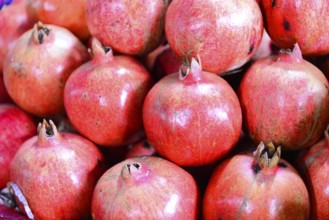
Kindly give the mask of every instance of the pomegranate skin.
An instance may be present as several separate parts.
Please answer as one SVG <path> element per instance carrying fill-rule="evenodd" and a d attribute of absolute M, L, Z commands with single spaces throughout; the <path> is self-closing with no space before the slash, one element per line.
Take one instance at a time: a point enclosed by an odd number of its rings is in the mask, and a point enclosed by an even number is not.
<path fill-rule="evenodd" d="M 244 121 L 244 125 L 249 136 L 256 142 L 264 141 L 265 143 L 272 142 L 277 145 L 281 145 L 284 150 L 299 150 L 311 146 L 317 142 L 325 129 L 329 121 L 329 102 L 328 81 L 320 70 L 302 58 L 299 49 L 296 47 L 292 53 L 285 53 L 272 57 L 256 61 L 248 70 L 244 76 L 239 88 L 239 96 L 243 114 Z"/>
<path fill-rule="evenodd" d="M 19 150 L 12 161 L 11 168 L 11 181 L 17 184 L 26 199 L 35 219 L 62 220 L 85 219 L 89 219 L 91 215 L 91 200 L 94 188 L 97 181 L 104 172 L 104 160 L 100 151 L 93 143 L 79 135 L 64 132 L 58 133 L 54 124 L 50 120 L 50 126 L 44 121 L 42 125 L 38 127 L 39 134 L 26 141 Z M 21 206 L 20 210 L 25 210 Z"/>
<path fill-rule="evenodd" d="M 87 23 L 91 34 L 102 42 L 102 44 L 112 47 L 113 50 L 128 55 L 145 55 L 153 50 L 158 46 L 164 38 L 164 26 L 165 16 L 170 0 L 146 0 L 142 1 L 118 0 L 111 1 L 95 0 L 91 0 L 87 2 Z"/>
<path fill-rule="evenodd" d="M 12 160 L 16 153 L 23 143 L 25 141 L 35 135 L 36 131 L 36 125 L 32 117 L 20 109 L 16 106 L 12 104 L 0 104 L 0 153 L 0 189 L 4 188 L 10 179 L 10 164 Z"/>
<path fill-rule="evenodd" d="M 256 174 L 254 168 L 254 159 L 253 155 L 238 154 L 222 162 L 216 169 L 211 177 L 206 190 L 203 201 L 203 214 L 204 220 L 212 220 L 223 219 L 227 220 L 234 219 L 280 219 L 293 220 L 297 219 L 304 220 L 308 220 L 310 208 L 308 192 L 306 187 L 303 181 L 296 171 L 289 163 L 282 159 L 279 162 L 275 167 L 262 169 Z"/>
<path fill-rule="evenodd" d="M 13 46 L 18 38 L 26 31 L 32 28 L 34 23 L 36 22 L 36 17 L 29 15 L 26 9 L 26 5 L 25 1 L 14 1 L 12 4 L 1 9 L 0 18 L 0 73 L 3 69 L 3 63 L 8 52 Z"/>
<path fill-rule="evenodd" d="M 198 191 L 197 186 L 192 176 L 180 167 L 164 159 L 150 156 L 145 156 L 128 159 L 118 164 L 107 170 L 97 183 L 92 200 L 92 211 L 93 219 L 101 220 L 112 219 L 198 219 Z"/>
<path fill-rule="evenodd" d="M 155 156 L 156 154 L 156 152 L 153 146 L 145 139 L 133 145 L 131 145 L 125 157 L 125 159 L 141 156 Z"/>
<path fill-rule="evenodd" d="M 45 25 L 37 23 L 34 28 L 24 33 L 17 41 L 14 47 L 9 52 L 4 63 L 4 70 L 3 74 L 4 78 L 5 86 L 9 95 L 18 106 L 30 113 L 40 117 L 53 116 L 64 112 L 63 92 L 65 83 L 69 75 L 79 66 L 89 58 L 87 51 L 83 44 L 70 32 L 66 29 L 52 25 Z"/>
<path fill-rule="evenodd" d="M 143 117 L 145 132 L 149 141 L 159 154 L 181 166 L 195 166 L 208 164 L 216 161 L 224 157 L 234 146 L 238 140 L 240 134 L 242 122 L 242 116 L 241 109 L 238 98 L 233 90 L 226 81 L 214 74 L 202 71 L 201 66 L 193 59 L 187 75 L 182 78 L 183 68 L 177 73 L 166 76 L 154 85 L 144 101 L 143 112 Z"/>
<path fill-rule="evenodd" d="M 325 137 L 318 142 L 313 146 L 303 151 L 299 156 L 297 162 L 297 166 L 300 170 L 301 174 L 305 181 L 308 188 L 310 194 L 311 212 L 311 219 L 317 219 L 322 220 L 329 219 L 329 180 L 329 175 L 328 177 L 329 169 L 329 144 L 328 127 L 325 133 Z"/>
<path fill-rule="evenodd" d="M 316 1 L 310 0 L 299 1 L 267 0 L 262 0 L 261 5 L 264 18 L 264 23 L 267 31 L 272 40 L 281 48 L 286 49 L 292 49 L 295 43 L 298 43 L 301 48 L 303 55 L 323 55 L 329 53 L 329 34 L 327 30 L 329 29 L 329 2 L 326 0 L 320 0 Z"/>
<path fill-rule="evenodd" d="M 142 117 L 142 108 L 143 102 L 147 93 L 153 85 L 153 81 L 151 76 L 139 61 L 132 57 L 123 55 L 115 57 L 110 49 L 106 52 L 99 42 L 95 39 L 93 45 L 93 50 L 94 58 L 74 71 L 69 78 L 65 87 L 64 96 L 65 109 L 72 123 L 78 131 L 89 139 L 98 144 L 107 147 L 111 147 L 122 146 L 139 141 L 144 135 Z"/>
<path fill-rule="evenodd" d="M 85 11 L 87 0 L 61 1 L 63 0 L 27 0 L 27 6 L 30 14 L 35 15 L 39 21 L 48 24 L 52 24 L 66 28 L 69 30 L 79 38 L 85 40 L 90 36 L 89 31 L 87 26 L 86 9 Z"/>
<path fill-rule="evenodd" d="M 29 220 L 29 218 L 21 214 L 17 211 L 13 209 L 7 207 L 1 204 L 0 205 L 0 216 L 2 220 Z"/>
<path fill-rule="evenodd" d="M 227 71 L 238 68 L 247 62 L 253 56 L 260 44 L 262 38 L 263 26 L 263 21 L 261 12 L 259 6 L 255 0 L 236 0 L 230 1 L 210 0 L 206 1 L 202 0 L 192 0 L 188 1 L 182 0 L 176 0 L 171 3 L 167 11 L 165 27 L 166 37 L 173 51 L 180 60 L 185 63 L 190 63 L 192 57 L 196 58 L 199 53 L 204 70 L 212 73 L 221 74 Z"/>

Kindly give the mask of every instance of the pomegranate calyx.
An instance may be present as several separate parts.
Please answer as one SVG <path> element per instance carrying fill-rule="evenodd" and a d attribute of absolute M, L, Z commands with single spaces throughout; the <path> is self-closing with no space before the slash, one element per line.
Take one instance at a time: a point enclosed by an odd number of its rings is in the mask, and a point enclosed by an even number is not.
<path fill-rule="evenodd" d="M 42 145 L 50 138 L 55 137 L 59 139 L 61 138 L 61 137 L 58 131 L 56 126 L 55 125 L 52 120 L 49 120 L 49 124 L 44 118 L 43 122 L 38 124 L 37 132 L 38 134 L 38 142 L 41 146 Z"/>
<path fill-rule="evenodd" d="M 89 48 L 88 51 L 95 60 L 100 61 L 107 61 L 112 60 L 113 56 L 113 52 L 111 47 L 103 46 L 99 40 L 94 37 L 92 39 L 92 49 Z"/>
<path fill-rule="evenodd" d="M 43 24 L 43 23 L 39 21 L 39 22 L 36 23 L 33 28 L 34 30 L 33 35 L 35 43 L 36 41 L 39 44 L 43 44 L 44 41 L 47 36 L 49 36 L 50 32 L 50 29 Z"/>
<path fill-rule="evenodd" d="M 299 43 L 296 43 L 292 51 L 290 49 L 284 50 L 280 50 L 280 53 L 278 57 L 278 61 L 289 62 L 301 62 L 303 60 L 302 53 L 298 44 Z"/>
<path fill-rule="evenodd" d="M 279 145 L 276 149 L 272 142 L 266 145 L 262 142 L 261 141 L 254 153 L 255 163 L 254 161 L 254 166 L 258 167 L 258 169 L 254 169 L 256 172 L 256 174 L 259 170 L 259 169 L 268 168 L 272 168 L 278 165 L 281 155 L 281 148 Z"/>
<path fill-rule="evenodd" d="M 202 75 L 202 68 L 200 58 L 198 55 L 198 62 L 196 59 L 192 58 L 191 63 L 189 67 L 183 64 L 180 68 L 178 73 L 179 75 L 179 79 L 182 81 L 191 81 L 196 82 L 200 80 Z"/>
<path fill-rule="evenodd" d="M 8 182 L 7 187 L 9 191 L 13 196 L 17 205 L 22 213 L 26 215 L 28 218 L 33 220 L 34 219 L 34 215 L 28 204 L 28 202 L 17 184 L 13 182 Z"/>
<path fill-rule="evenodd" d="M 128 163 L 124 165 L 121 172 L 121 175 L 124 181 L 127 183 L 131 182 L 136 176 L 136 175 L 140 173 L 141 167 L 142 166 L 138 163 Z"/>

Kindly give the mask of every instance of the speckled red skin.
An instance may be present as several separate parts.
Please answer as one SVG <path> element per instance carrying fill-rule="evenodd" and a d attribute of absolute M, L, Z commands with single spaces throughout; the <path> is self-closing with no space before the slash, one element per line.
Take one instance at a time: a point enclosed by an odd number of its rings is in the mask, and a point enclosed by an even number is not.
<path fill-rule="evenodd" d="M 325 133 L 325 137 L 313 146 L 303 151 L 299 156 L 297 164 L 302 176 L 304 179 L 308 188 L 310 194 L 311 212 L 311 219 L 329 219 L 329 191 L 328 193 L 329 185 L 329 137 L 327 131 Z"/>
<path fill-rule="evenodd" d="M 252 168 L 254 157 L 251 155 L 245 155 L 237 154 L 220 164 L 213 174 L 208 184 L 203 201 L 203 216 L 205 220 L 212 220 L 223 219 L 227 220 L 234 219 L 280 219 L 293 220 L 297 219 L 304 220 L 308 220 L 310 209 L 309 198 L 307 189 L 302 179 L 290 164 L 280 158 L 280 162 L 284 163 L 287 167 L 286 168 L 277 166 L 269 169 L 270 170 L 263 169 L 256 174 Z"/>
<path fill-rule="evenodd" d="M 165 16 L 170 0 L 146 0 L 142 1 L 118 0 L 111 1 L 95 0 L 91 0 L 87 2 L 87 21 L 90 32 L 93 36 L 97 38 L 105 45 L 112 47 L 113 50 L 122 53 L 130 55 L 145 55 L 155 49 L 162 42 L 164 35 L 164 26 Z"/>
<path fill-rule="evenodd" d="M 13 48 L 9 53 L 4 63 L 4 71 L 3 73 L 5 85 L 10 96 L 16 104 L 26 111 L 40 117 L 44 117 L 53 116 L 64 112 L 63 92 L 65 83 L 67 79 L 72 72 L 89 58 L 86 48 L 75 36 L 66 29 L 52 25 L 44 25 L 51 30 L 48 36 L 44 36 L 43 43 L 39 43 L 35 38 L 35 29 L 31 29 L 20 37 Z"/>
<path fill-rule="evenodd" d="M 296 42 L 300 45 L 303 55 L 323 55 L 329 53 L 329 2 L 326 0 L 313 1 L 313 0 L 296 1 L 272 0 L 262 0 L 261 2 L 264 19 L 264 24 L 272 40 L 281 48 L 287 49 L 288 48 L 293 48 L 293 46 Z"/>
<path fill-rule="evenodd" d="M 36 131 L 36 125 L 32 117 L 20 109 L 16 106 L 11 104 L 0 104 L 0 153 L 0 189 L 4 188 L 9 181 L 10 177 L 10 164 L 14 156 L 18 150 L 21 146 L 23 142 L 35 135 Z"/>
<path fill-rule="evenodd" d="M 159 154 L 182 166 L 195 166 L 208 164 L 217 161 L 225 156 L 234 146 L 238 141 L 241 129 L 242 119 L 241 108 L 236 94 L 226 81 L 214 74 L 197 69 L 189 73 L 184 80 L 180 80 L 177 73 L 172 74 L 165 77 L 152 87 L 145 100 L 143 108 L 143 119 L 147 138 Z"/>
<path fill-rule="evenodd" d="M 174 53 L 185 63 L 190 63 L 192 57 L 196 58 L 199 53 L 202 61 L 203 70 L 218 74 L 229 70 L 238 68 L 248 61 L 256 51 L 260 44 L 262 38 L 263 26 L 263 20 L 259 6 L 255 0 L 238 0 L 228 1 L 212 0 L 208 1 L 200 0 L 176 0 L 171 3 L 167 11 L 165 27 L 166 37 Z"/>
<path fill-rule="evenodd" d="M 36 22 L 36 18 L 28 14 L 26 9 L 26 5 L 25 1 L 14 1 L 11 5 L 7 6 L 0 10 L 0 73 L 3 69 L 3 63 L 8 52 L 14 45 L 17 39 L 26 31 L 32 28 L 35 22 Z"/>
<path fill-rule="evenodd" d="M 77 129 L 82 134 L 97 144 L 108 147 L 121 146 L 139 141 L 144 135 L 142 117 L 142 108 L 143 102 L 147 93 L 153 85 L 153 81 L 151 76 L 139 61 L 132 57 L 122 55 L 114 57 L 111 51 L 105 54 L 103 50 L 98 52 L 93 47 L 94 58 L 74 71 L 68 80 L 65 87 L 64 98 L 66 111 L 72 123 Z"/>
<path fill-rule="evenodd" d="M 197 186 L 192 176 L 180 167 L 164 159 L 148 156 L 128 159 L 112 167 L 101 177 L 96 186 L 92 201 L 92 212 L 93 218 L 98 220 L 117 219 L 198 219 L 198 191 Z M 130 174 L 126 165 L 130 163 Z M 132 164 L 139 164 L 139 170 Z"/>
<path fill-rule="evenodd" d="M 52 136 L 45 139 L 35 136 L 25 142 L 15 156 L 11 165 L 11 180 L 17 184 L 25 197 L 36 219 L 63 220 L 71 220 L 89 219 L 91 215 L 91 202 L 93 191 L 97 181 L 104 172 L 104 160 L 100 151 L 93 143 L 79 135 L 68 133 L 60 133 L 60 136 Z"/>
<path fill-rule="evenodd" d="M 143 140 L 131 146 L 130 147 L 128 151 L 128 152 L 125 157 L 126 159 L 141 156 L 151 156 L 156 154 L 156 152 L 153 146 L 146 140 Z"/>
<path fill-rule="evenodd" d="M 325 129 L 329 121 L 329 100 L 328 81 L 320 70 L 300 57 L 295 57 L 291 54 L 280 54 L 280 55 L 260 60 L 254 63 L 249 69 L 243 78 L 239 88 L 239 97 L 242 109 L 244 121 L 244 125 L 249 136 L 256 142 L 264 141 L 265 143 L 272 142 L 286 150 L 297 150 L 309 147 L 317 142 Z"/>
<path fill-rule="evenodd" d="M 89 36 L 89 31 L 87 26 L 86 11 L 86 6 L 87 0 L 61 1 L 63 0 L 27 0 L 27 6 L 30 14 L 35 15 L 39 21 L 48 24 L 52 24 L 67 28 L 78 37 L 82 40 L 86 40 Z"/>

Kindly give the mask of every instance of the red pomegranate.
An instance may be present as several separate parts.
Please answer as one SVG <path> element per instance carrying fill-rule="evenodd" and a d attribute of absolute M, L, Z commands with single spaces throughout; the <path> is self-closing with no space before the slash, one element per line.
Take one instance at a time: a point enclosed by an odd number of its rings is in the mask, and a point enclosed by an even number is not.
<path fill-rule="evenodd" d="M 126 159 L 141 156 L 152 156 L 156 155 L 156 152 L 154 148 L 149 142 L 149 141 L 145 139 L 133 145 L 129 146 L 129 148 L 128 152 L 125 157 Z"/>
<path fill-rule="evenodd" d="M 77 129 L 82 134 L 97 144 L 104 146 L 123 146 L 127 144 L 134 143 L 144 137 L 142 117 L 142 107 L 145 96 L 153 84 L 152 78 L 142 64 L 132 57 L 126 56 L 113 56 L 112 50 L 107 47 L 103 47 L 98 40 L 94 39 L 92 51 L 93 59 L 75 70 L 69 78 L 65 87 L 64 95 L 65 109 L 72 123 Z"/>
<path fill-rule="evenodd" d="M 32 28 L 34 23 L 36 22 L 36 18 L 28 14 L 26 9 L 26 5 L 25 1 L 15 1 L 8 6 L 6 6 L 0 10 L 0 73 L 3 69 L 3 62 L 8 52 L 13 46 L 18 38 L 26 31 Z"/>
<path fill-rule="evenodd" d="M 52 116 L 64 112 L 63 92 L 65 83 L 69 75 L 79 66 L 87 60 L 89 56 L 85 47 L 75 36 L 66 29 L 52 25 L 44 25 L 39 22 L 33 28 L 22 35 L 17 41 L 15 45 L 9 53 L 4 63 L 4 80 L 6 88 L 10 96 L 16 104 L 26 111 L 40 117 Z"/>
<path fill-rule="evenodd" d="M 246 63 L 253 55 L 259 47 L 262 38 L 263 26 L 263 21 L 261 12 L 259 6 L 255 0 L 233 0 L 229 1 L 213 0 L 206 1 L 202 0 L 184 1 L 186 0 L 176 0 L 171 3 L 167 11 L 165 27 L 166 37 L 173 51 L 183 62 L 187 64 L 191 62 L 191 58 L 196 57 L 198 53 L 202 61 L 204 70 L 214 73 L 222 73 L 239 67 Z"/>
<path fill-rule="evenodd" d="M 35 15 L 39 21 L 48 24 L 52 24 L 66 28 L 82 40 L 86 40 L 89 36 L 89 31 L 87 26 L 86 11 L 86 6 L 87 0 L 61 1 L 63 0 L 26 0 L 28 9 L 30 14 Z"/>
<path fill-rule="evenodd" d="M 313 65 L 303 59 L 297 44 L 292 52 L 281 53 L 277 56 L 259 60 L 252 65 L 244 76 L 239 88 L 239 94 L 246 131 L 255 142 L 272 142 L 277 145 L 281 145 L 284 150 L 299 150 L 310 146 L 317 142 L 329 122 L 329 85 L 327 80 L 321 71 Z"/>
<path fill-rule="evenodd" d="M 261 142 L 254 154 L 255 155 L 245 154 L 238 154 L 226 160 L 217 167 L 212 176 L 209 182 L 204 196 L 203 205 L 203 216 L 205 220 L 218 219 L 223 219 L 227 220 L 234 219 L 280 219 L 293 220 L 297 219 L 304 220 L 308 220 L 310 210 L 309 197 L 307 189 L 302 179 L 294 168 L 287 162 L 280 158 L 281 152 L 280 147 L 275 148 L 273 144 L 265 145 Z"/>
<path fill-rule="evenodd" d="M 237 96 L 233 90 L 226 81 L 214 74 L 202 71 L 201 65 L 193 57 L 191 66 L 187 68 L 183 65 L 178 73 L 169 75 L 160 80 L 151 90 L 146 97 L 143 108 L 143 118 L 146 134 L 149 141 L 154 147 L 159 154 L 182 166 L 195 166 L 208 164 L 216 161 L 224 157 L 234 146 L 238 140 L 241 129 L 242 119 L 241 110 Z"/>
<path fill-rule="evenodd" d="M 16 106 L 12 104 L 0 104 L 0 153 L 0 189 L 6 186 L 10 179 L 10 164 L 13 158 L 18 150 L 21 146 L 23 142 L 35 135 L 36 131 L 36 126 L 34 121 L 31 116 L 26 113 Z"/>
<path fill-rule="evenodd" d="M 121 53 L 132 55 L 144 55 L 155 49 L 161 42 L 164 38 L 164 28 L 165 16 L 170 0 L 152 0 L 140 1 L 120 0 L 109 1 L 97 0 L 91 0 L 87 2 L 87 21 L 89 29 L 92 35 L 100 40 L 105 45 L 112 47 L 112 49 Z"/>
<path fill-rule="evenodd" d="M 323 55 L 329 53 L 329 0 L 319 0 L 315 1 L 311 0 L 295 1 L 269 0 L 261 0 L 261 5 L 264 18 L 264 23 L 267 31 L 272 40 L 281 48 L 287 49 L 290 48 L 292 49 L 295 43 L 298 43 L 301 48 L 303 55 Z"/>
<path fill-rule="evenodd" d="M 91 215 L 91 202 L 93 191 L 97 181 L 104 172 L 104 162 L 103 157 L 98 148 L 90 141 L 78 135 L 69 133 L 59 133 L 51 120 L 49 125 L 45 120 L 38 127 L 38 135 L 33 137 L 25 142 L 14 157 L 11 166 L 11 181 L 17 185 L 25 198 L 36 220 L 37 219 L 54 219 L 58 220 L 65 219 L 88 219 Z M 21 199 L 19 198 L 18 204 L 22 206 Z M 26 208 L 20 207 L 21 211 Z"/>
<path fill-rule="evenodd" d="M 28 220 L 30 219 L 25 216 L 16 211 L 17 210 L 12 209 L 0 204 L 0 218 L 3 220 Z"/>
<path fill-rule="evenodd" d="M 114 166 L 105 172 L 97 183 L 93 196 L 92 203 L 92 213 L 93 219 L 101 220 L 112 219 L 192 219 L 197 219 L 198 215 L 198 191 L 197 186 L 192 176 L 181 168 L 173 163 L 161 158 L 149 156 L 128 159 Z"/>
<path fill-rule="evenodd" d="M 329 140 L 328 127 L 326 130 L 324 135 L 325 137 L 313 146 L 305 150 L 299 155 L 297 165 L 305 181 L 309 191 L 310 196 L 311 212 L 311 219 L 329 219 L 329 160 Z"/>

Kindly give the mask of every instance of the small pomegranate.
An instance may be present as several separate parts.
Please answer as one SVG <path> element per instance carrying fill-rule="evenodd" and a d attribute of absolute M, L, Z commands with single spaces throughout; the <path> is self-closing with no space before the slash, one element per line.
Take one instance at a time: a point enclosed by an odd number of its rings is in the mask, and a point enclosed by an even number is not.
<path fill-rule="evenodd" d="M 89 31 L 87 26 L 86 13 L 86 9 L 85 11 L 87 0 L 76 0 L 72 1 L 54 0 L 26 0 L 29 13 L 36 16 L 38 20 L 44 23 L 48 24 L 52 24 L 66 28 L 82 40 L 86 40 L 89 36 Z"/>
<path fill-rule="evenodd" d="M 328 126 L 324 134 L 324 138 L 318 142 L 312 147 L 305 150 L 300 154 L 298 158 L 297 165 L 305 181 L 308 188 L 310 194 L 311 214 L 311 219 L 329 219 L 329 175 L 328 177 L 329 169 L 329 128 Z"/>
<path fill-rule="evenodd" d="M 144 55 L 150 52 L 160 45 L 161 42 L 164 38 L 164 26 L 165 16 L 170 0 L 150 0 L 140 1 L 120 0 L 109 1 L 97 0 L 91 0 L 87 2 L 87 21 L 89 29 L 92 35 L 101 41 L 105 45 L 110 46 L 113 50 L 130 55 Z"/>
<path fill-rule="evenodd" d="M 218 74 L 221 74 L 227 71 L 241 67 L 244 64 L 251 58 L 258 48 L 262 39 L 263 25 L 262 15 L 259 6 L 255 0 L 233 0 L 229 1 L 215 0 L 195 0 L 191 1 L 181 0 L 176 0 L 171 3 L 168 9 L 166 16 L 165 30 L 167 40 L 176 56 L 186 64 L 191 63 L 191 58 L 199 55 L 203 63 L 203 70 Z"/>
<path fill-rule="evenodd" d="M 226 160 L 217 167 L 209 181 L 204 197 L 203 204 L 203 215 L 205 220 L 213 220 L 223 219 L 227 220 L 234 219 L 280 219 L 293 220 L 297 219 L 304 220 L 308 220 L 310 210 L 309 197 L 307 189 L 302 179 L 294 168 L 287 162 L 280 158 L 281 154 L 281 147 L 276 147 L 271 143 L 267 145 L 260 143 L 254 155 L 246 154 L 238 154 Z"/>
<path fill-rule="evenodd" d="M 49 120 L 49 124 L 44 120 L 38 127 L 38 135 L 24 142 L 12 161 L 11 168 L 11 185 L 14 189 L 17 198 L 16 202 L 20 206 L 20 210 L 26 210 L 26 205 L 28 205 L 35 219 L 54 219 L 58 220 L 67 219 L 88 219 L 91 215 L 91 202 L 93 191 L 97 181 L 104 172 L 104 162 L 102 154 L 96 146 L 88 140 L 78 135 L 69 133 L 59 133 L 53 122 Z"/>
<path fill-rule="evenodd" d="M 159 154 L 182 166 L 195 166 L 208 164 L 216 161 L 224 157 L 234 146 L 238 140 L 241 131 L 242 117 L 239 101 L 236 94 L 226 81 L 214 74 L 202 71 L 201 65 L 193 58 L 190 67 L 183 66 L 178 73 L 169 75 L 160 80 L 151 90 L 146 97 L 143 108 L 143 119 L 147 138 L 151 144 Z"/>
<path fill-rule="evenodd" d="M 192 176 L 181 168 L 173 163 L 161 158 L 149 156 L 128 159 L 114 166 L 105 172 L 97 183 L 93 196 L 92 203 L 92 213 L 93 219 L 99 220 L 114 219 L 189 219 L 193 220 L 198 218 L 198 191 L 197 186 Z"/>
<path fill-rule="evenodd" d="M 317 142 L 329 122 L 329 85 L 327 80 L 321 71 L 313 65 L 302 58 L 300 50 L 297 44 L 292 52 L 281 53 L 277 56 L 267 58 L 256 61 L 248 70 L 243 78 L 239 88 L 239 94 L 243 115 L 245 128 L 250 137 L 256 142 L 272 142 L 277 145 L 281 145 L 284 150 L 299 150 L 310 146 Z"/>
<path fill-rule="evenodd" d="M 142 107 L 145 96 L 153 84 L 151 76 L 139 61 L 132 57 L 126 56 L 113 56 L 112 50 L 107 47 L 103 47 L 97 39 L 93 39 L 93 44 L 92 53 L 93 59 L 75 70 L 69 78 L 65 87 L 64 98 L 66 112 L 72 123 L 76 127 L 78 131 L 89 139 L 98 144 L 104 146 L 123 146 L 140 140 L 144 135 L 142 117 Z"/>
<path fill-rule="evenodd" d="M 313 0 L 293 1 L 271 0 L 261 0 L 261 5 L 263 13 L 265 26 L 268 33 L 271 38 L 280 48 L 287 49 L 292 49 L 297 42 L 301 48 L 303 55 L 323 55 L 329 53 L 329 31 L 328 33 L 329 25 L 329 0 L 319 0 L 315 1 Z"/>
<path fill-rule="evenodd" d="M 149 141 L 145 139 L 135 144 L 130 146 L 129 150 L 125 157 L 126 159 L 139 156 L 152 156 L 156 154 L 156 152 L 154 148 L 149 142 Z"/>
<path fill-rule="evenodd" d="M 8 54 L 4 63 L 4 80 L 6 88 L 10 96 L 16 104 L 26 111 L 40 117 L 52 116 L 64 112 L 63 92 L 65 83 L 71 72 L 87 60 L 89 56 L 85 47 L 75 36 L 66 29 L 52 25 L 44 25 L 39 21 L 33 28 L 22 35 L 17 41 L 15 45 Z"/>
<path fill-rule="evenodd" d="M 18 150 L 25 141 L 35 135 L 36 131 L 36 125 L 32 117 L 13 104 L 0 104 L 0 153 L 0 189 L 6 186 L 10 179 L 10 165 L 13 158 Z"/>

